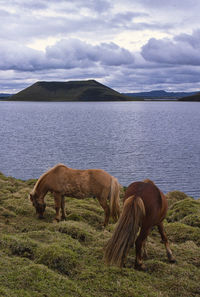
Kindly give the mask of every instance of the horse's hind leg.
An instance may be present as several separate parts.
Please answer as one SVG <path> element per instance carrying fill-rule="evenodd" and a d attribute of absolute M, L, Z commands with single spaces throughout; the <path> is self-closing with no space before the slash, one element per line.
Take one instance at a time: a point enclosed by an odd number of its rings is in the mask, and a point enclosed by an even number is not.
<path fill-rule="evenodd" d="M 136 252 L 135 267 L 136 269 L 146 271 L 146 267 L 143 263 L 142 260 L 143 254 L 143 250 L 145 250 L 145 245 L 147 237 L 151 229 L 149 228 L 141 228 L 139 235 L 135 243 Z"/>
<path fill-rule="evenodd" d="M 166 250 L 168 259 L 170 263 L 175 263 L 176 261 L 172 254 L 172 252 L 170 248 L 168 240 L 165 232 L 164 229 L 163 223 L 161 222 L 158 226 L 157 224 L 158 228 L 158 229 L 162 239 L 163 244 L 164 243 Z"/>
<path fill-rule="evenodd" d="M 98 200 L 100 204 L 104 210 L 105 215 L 104 224 L 103 223 L 104 227 L 108 225 L 110 214 L 110 209 L 108 205 L 107 206 L 107 202 L 106 197 L 105 199 L 102 195 L 99 199 L 98 197 Z"/>
<path fill-rule="evenodd" d="M 61 210 L 62 214 L 61 219 L 64 220 L 66 219 L 65 208 L 65 198 L 63 194 L 61 197 Z"/>
<path fill-rule="evenodd" d="M 143 244 L 143 255 L 142 255 L 144 259 L 147 259 L 148 257 L 148 255 L 146 247 L 147 239 L 146 239 Z"/>
<path fill-rule="evenodd" d="M 54 193 L 54 197 L 55 205 L 56 215 L 55 220 L 59 222 L 61 218 L 60 217 L 61 200 L 62 198 L 61 199 L 61 194 L 59 193 Z"/>

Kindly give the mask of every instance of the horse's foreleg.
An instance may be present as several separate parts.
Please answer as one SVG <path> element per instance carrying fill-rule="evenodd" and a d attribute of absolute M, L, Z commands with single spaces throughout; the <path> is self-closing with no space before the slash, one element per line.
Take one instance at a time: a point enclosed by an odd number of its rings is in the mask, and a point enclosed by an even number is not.
<path fill-rule="evenodd" d="M 65 208 L 65 198 L 63 194 L 61 197 L 61 210 L 62 214 L 61 219 L 64 220 L 66 219 Z"/>
<path fill-rule="evenodd" d="M 136 269 L 146 271 L 146 266 L 143 264 L 142 259 L 143 254 L 143 250 L 145 250 L 145 243 L 148 235 L 150 231 L 150 228 L 146 229 L 145 228 L 141 228 L 139 235 L 135 243 L 136 252 L 135 267 Z"/>
<path fill-rule="evenodd" d="M 144 259 L 147 259 L 148 257 L 148 255 L 146 247 L 147 239 L 143 242 L 143 255 L 142 255 Z"/>
<path fill-rule="evenodd" d="M 110 209 L 108 205 L 107 204 L 107 199 L 105 197 L 101 196 L 102 197 L 98 198 L 98 200 L 100 204 L 104 210 L 105 215 L 104 224 L 103 223 L 104 227 L 108 225 L 110 214 Z"/>
<path fill-rule="evenodd" d="M 56 213 L 55 220 L 59 222 L 60 220 L 60 213 L 61 203 L 62 197 L 61 199 L 61 194 L 57 193 L 54 193 L 54 197 L 55 207 Z"/>
<path fill-rule="evenodd" d="M 163 244 L 164 243 L 166 250 L 168 259 L 170 263 L 175 263 L 176 261 L 172 254 L 172 252 L 170 248 L 168 240 L 165 232 L 164 229 L 163 223 L 161 222 L 158 226 L 157 224 L 158 228 L 158 229 L 162 239 Z"/>

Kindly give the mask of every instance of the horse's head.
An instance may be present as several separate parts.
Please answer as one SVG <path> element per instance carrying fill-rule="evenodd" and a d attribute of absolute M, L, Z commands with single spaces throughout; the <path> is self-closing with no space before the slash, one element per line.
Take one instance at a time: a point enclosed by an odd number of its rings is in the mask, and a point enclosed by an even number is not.
<path fill-rule="evenodd" d="M 39 202 L 40 200 L 37 194 L 36 193 L 32 194 L 34 193 L 30 193 L 30 196 L 29 196 L 32 203 L 36 210 L 36 214 L 38 214 L 38 217 L 41 219 L 45 217 L 43 216 L 46 206 L 46 204 L 44 203 Z"/>

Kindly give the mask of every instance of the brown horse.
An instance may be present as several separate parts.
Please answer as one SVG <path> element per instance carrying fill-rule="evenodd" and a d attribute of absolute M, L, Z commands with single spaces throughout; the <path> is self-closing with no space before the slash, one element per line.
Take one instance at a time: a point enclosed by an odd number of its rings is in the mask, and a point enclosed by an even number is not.
<path fill-rule="evenodd" d="M 108 225 L 110 214 L 116 222 L 120 214 L 119 195 L 120 186 L 116 178 L 103 170 L 99 169 L 78 170 L 69 168 L 62 164 L 58 164 L 45 173 L 39 178 L 30 194 L 30 198 L 35 208 L 39 218 L 43 218 L 46 205 L 44 202 L 44 198 L 47 192 L 52 192 L 54 196 L 56 215 L 55 219 L 59 221 L 66 218 L 65 213 L 65 207 L 64 196 L 79 198 L 96 197 L 104 210 L 105 214 L 104 226 Z M 61 207 L 62 216 L 60 216 L 60 209 Z M 109 200 L 109 205 L 107 204 L 107 200 Z"/>
<path fill-rule="evenodd" d="M 165 246 L 169 262 L 173 263 L 175 260 L 172 254 L 166 234 L 163 227 L 163 220 L 166 215 L 168 206 L 166 197 L 151 180 L 146 180 L 142 182 L 135 182 L 129 185 L 125 193 L 123 210 L 113 234 L 106 246 L 104 255 L 104 259 L 107 264 L 115 264 L 122 267 L 126 258 L 130 248 L 135 244 L 136 250 L 135 268 L 141 270 L 146 270 L 146 266 L 142 263 L 143 251 L 146 257 L 145 241 L 153 226 L 157 226 L 163 242 Z M 140 226 L 140 232 L 138 232 Z"/>

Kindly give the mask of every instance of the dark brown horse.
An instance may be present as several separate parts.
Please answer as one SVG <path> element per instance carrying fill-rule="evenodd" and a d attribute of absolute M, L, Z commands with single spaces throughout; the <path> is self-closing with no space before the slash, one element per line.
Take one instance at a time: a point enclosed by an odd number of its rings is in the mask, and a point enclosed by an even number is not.
<path fill-rule="evenodd" d="M 114 264 L 122 267 L 126 258 L 130 248 L 135 244 L 136 251 L 135 268 L 141 270 L 146 270 L 146 266 L 142 263 L 143 253 L 146 255 L 145 242 L 153 226 L 157 226 L 163 242 L 165 246 L 169 262 L 176 262 L 172 254 L 166 234 L 163 227 L 163 220 L 166 215 L 168 206 L 166 197 L 151 180 L 146 180 L 142 182 L 135 182 L 129 185 L 125 193 L 123 210 L 113 234 L 106 246 L 104 255 L 104 259 L 107 264 Z M 138 232 L 140 226 L 140 232 Z"/>
<path fill-rule="evenodd" d="M 79 198 L 81 199 L 89 197 L 96 197 L 104 210 L 105 214 L 104 227 L 108 224 L 110 214 L 116 222 L 120 214 L 119 196 L 120 186 L 117 179 L 102 169 L 93 169 L 81 170 L 69 168 L 62 164 L 58 164 L 45 173 L 39 178 L 30 194 L 30 198 L 35 208 L 39 218 L 43 218 L 46 205 L 44 202 L 44 198 L 47 192 L 52 192 L 54 196 L 56 213 L 55 220 L 65 219 L 65 205 L 64 196 Z M 60 217 L 60 210 L 61 209 L 62 214 Z"/>

